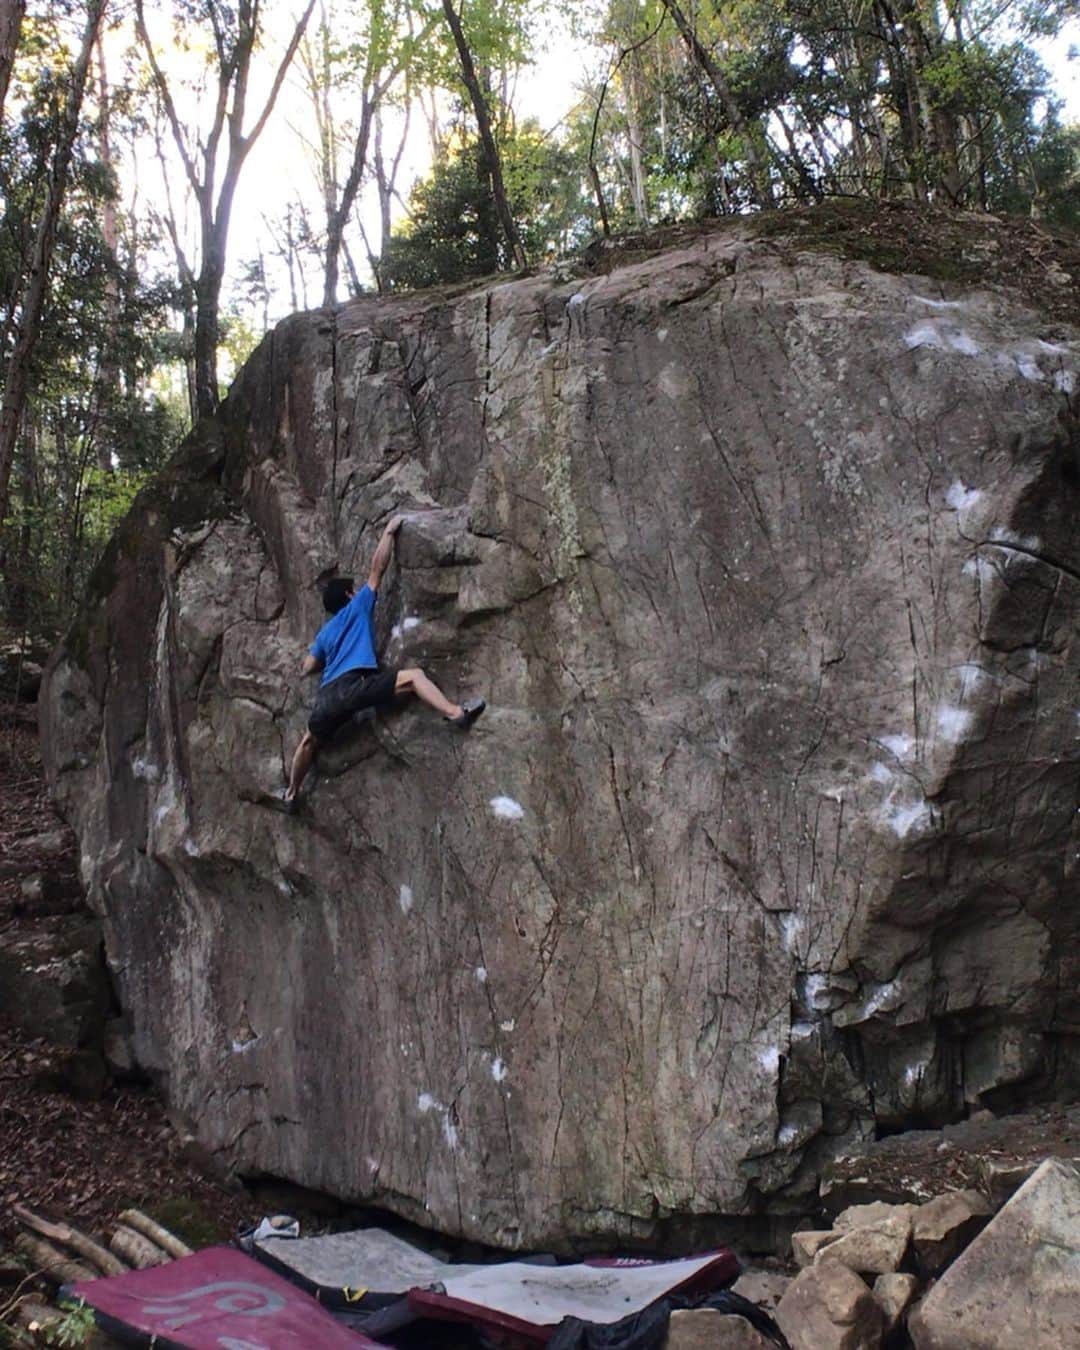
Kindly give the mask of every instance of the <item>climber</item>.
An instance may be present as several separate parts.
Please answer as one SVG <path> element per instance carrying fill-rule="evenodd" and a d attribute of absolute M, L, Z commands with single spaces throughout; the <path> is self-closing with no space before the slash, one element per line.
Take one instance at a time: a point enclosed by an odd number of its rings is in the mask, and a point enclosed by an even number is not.
<path fill-rule="evenodd" d="M 288 785 L 281 799 L 288 810 L 295 806 L 300 788 L 321 746 L 358 711 L 387 705 L 399 696 L 413 694 L 442 714 L 447 721 L 465 731 L 487 706 L 482 698 L 473 698 L 460 705 L 450 702 L 421 668 L 380 667 L 376 658 L 373 614 L 378 588 L 394 551 L 394 540 L 405 518 L 398 514 L 389 521 L 374 553 L 367 583 L 356 593 L 352 578 L 336 576 L 325 583 L 322 591 L 324 606 L 330 617 L 318 632 L 301 668 L 304 676 L 322 671 L 322 679 L 308 728 L 293 757 Z"/>

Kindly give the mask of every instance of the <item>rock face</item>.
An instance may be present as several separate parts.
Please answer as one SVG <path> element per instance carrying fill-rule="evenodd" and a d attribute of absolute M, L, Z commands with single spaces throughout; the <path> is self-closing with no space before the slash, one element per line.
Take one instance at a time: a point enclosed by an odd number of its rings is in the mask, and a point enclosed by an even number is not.
<path fill-rule="evenodd" d="M 50 780 L 81 841 L 83 877 L 98 913 L 137 1055 L 224 1163 L 389 1207 L 434 1226 L 510 1247 L 655 1237 L 667 1217 L 805 1209 L 823 1162 L 884 1126 L 941 1125 L 975 1102 L 1071 1090 L 1080 1022 L 1076 818 L 1077 443 L 1066 409 L 1080 359 L 1078 337 L 1000 293 L 954 293 L 733 227 L 594 277 L 536 277 L 455 292 L 355 303 L 287 321 L 257 350 L 221 410 L 134 508 L 106 557 L 84 619 L 50 661 L 42 702 Z M 483 693 L 490 709 L 466 738 L 414 705 L 341 735 L 298 817 L 266 809 L 307 717 L 299 661 L 322 618 L 316 583 L 335 568 L 360 575 L 390 511 L 430 509 L 406 522 L 378 609 L 389 662 L 422 665 L 452 694 Z"/>

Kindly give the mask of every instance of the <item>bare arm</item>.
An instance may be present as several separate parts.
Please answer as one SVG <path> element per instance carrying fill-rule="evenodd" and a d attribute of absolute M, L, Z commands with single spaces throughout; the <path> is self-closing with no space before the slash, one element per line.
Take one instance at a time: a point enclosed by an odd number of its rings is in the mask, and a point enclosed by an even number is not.
<path fill-rule="evenodd" d="M 400 515 L 395 515 L 388 523 L 373 556 L 369 575 L 367 583 L 372 591 L 377 591 L 382 578 L 393 554 L 394 540 L 404 518 Z"/>
<path fill-rule="evenodd" d="M 308 676 L 318 672 L 322 667 L 322 663 L 309 652 L 304 658 L 301 672 L 302 676 Z"/>

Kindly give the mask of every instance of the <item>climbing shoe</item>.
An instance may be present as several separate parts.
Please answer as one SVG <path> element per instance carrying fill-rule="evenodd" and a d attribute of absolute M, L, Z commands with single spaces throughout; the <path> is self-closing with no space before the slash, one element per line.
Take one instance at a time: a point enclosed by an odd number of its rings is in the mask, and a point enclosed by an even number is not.
<path fill-rule="evenodd" d="M 455 726 L 463 730 L 468 729 L 472 724 L 483 712 L 486 706 L 485 700 L 481 698 L 474 698 L 466 701 L 462 704 L 462 711 L 458 716 L 447 719 Z"/>

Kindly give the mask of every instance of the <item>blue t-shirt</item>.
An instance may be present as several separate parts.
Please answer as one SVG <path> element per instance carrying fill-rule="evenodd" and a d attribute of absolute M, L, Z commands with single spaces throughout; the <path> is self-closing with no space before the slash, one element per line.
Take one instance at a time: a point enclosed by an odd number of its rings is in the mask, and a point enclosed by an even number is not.
<path fill-rule="evenodd" d="M 347 672 L 358 669 L 376 669 L 378 664 L 375 652 L 373 617 L 376 594 L 366 583 L 341 610 L 330 618 L 319 631 L 310 649 L 312 656 L 323 665 L 321 685 L 326 685 Z"/>

